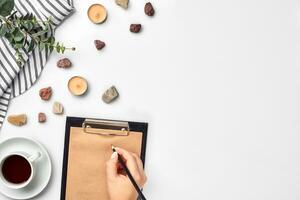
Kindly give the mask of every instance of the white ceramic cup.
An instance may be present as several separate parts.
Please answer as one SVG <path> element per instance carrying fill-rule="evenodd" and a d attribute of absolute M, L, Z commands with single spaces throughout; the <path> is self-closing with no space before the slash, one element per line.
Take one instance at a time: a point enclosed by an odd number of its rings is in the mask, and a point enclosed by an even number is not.
<path fill-rule="evenodd" d="M 14 189 L 20 189 L 26 187 L 32 180 L 34 176 L 36 171 L 34 162 L 41 157 L 41 153 L 39 152 L 33 153 L 35 154 L 30 155 L 24 152 L 13 152 L 3 156 L 0 160 L 0 179 L 3 184 L 9 188 Z M 27 181 L 17 184 L 9 182 L 4 176 L 2 170 L 3 165 L 6 159 L 14 155 L 23 156 L 21 157 L 25 158 L 30 165 L 31 169 L 31 174 Z"/>

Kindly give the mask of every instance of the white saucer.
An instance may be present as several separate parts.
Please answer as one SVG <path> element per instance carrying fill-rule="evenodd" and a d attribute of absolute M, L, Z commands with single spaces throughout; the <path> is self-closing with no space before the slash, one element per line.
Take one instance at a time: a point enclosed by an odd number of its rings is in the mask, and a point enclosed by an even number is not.
<path fill-rule="evenodd" d="M 29 199 L 34 197 L 43 191 L 47 185 L 50 179 L 51 175 L 51 161 L 46 149 L 42 145 L 36 141 L 31 139 L 20 137 L 15 137 L 0 142 L 0 157 L 1 157 L 8 153 L 18 151 L 23 151 L 31 154 L 38 151 L 41 153 L 41 157 L 36 161 L 36 173 L 33 178 L 32 182 L 24 188 L 15 190 L 16 189 L 11 189 L 7 187 L 0 183 L 0 192 L 4 195 L 10 198 L 15 199 Z"/>

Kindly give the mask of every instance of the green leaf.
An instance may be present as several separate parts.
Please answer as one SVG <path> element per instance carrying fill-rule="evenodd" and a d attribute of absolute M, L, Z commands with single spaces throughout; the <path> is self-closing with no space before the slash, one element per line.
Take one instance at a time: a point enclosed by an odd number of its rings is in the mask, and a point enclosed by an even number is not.
<path fill-rule="evenodd" d="M 50 42 L 51 46 L 53 46 L 55 42 L 55 38 L 53 36 L 51 37 L 50 38 Z"/>
<path fill-rule="evenodd" d="M 13 32 L 14 40 L 18 42 L 23 40 L 25 36 L 24 35 L 19 29 L 17 29 Z"/>
<path fill-rule="evenodd" d="M 26 32 L 31 33 L 33 32 L 31 32 L 34 27 L 34 24 L 30 21 L 22 21 L 22 25 L 26 30 Z"/>
<path fill-rule="evenodd" d="M 22 55 L 18 49 L 16 49 L 16 51 L 15 55 L 19 66 L 20 65 L 23 63 L 24 63 L 25 60 L 24 59 Z"/>
<path fill-rule="evenodd" d="M 42 30 L 34 34 L 31 35 L 34 37 L 38 37 L 43 35 L 49 31 L 46 29 L 44 30 Z"/>
<path fill-rule="evenodd" d="M 8 16 L 12 11 L 14 7 L 14 0 L 0 0 L 0 15 L 4 17 Z"/>
<path fill-rule="evenodd" d="M 14 42 L 13 38 L 13 35 L 11 33 L 7 32 L 5 35 L 6 39 L 13 45 L 13 40 Z"/>
<path fill-rule="evenodd" d="M 34 48 L 35 44 L 36 43 L 32 40 L 29 45 L 28 52 L 31 52 Z"/>
<path fill-rule="evenodd" d="M 57 53 L 60 53 L 60 46 L 56 46 L 56 49 Z"/>
<path fill-rule="evenodd" d="M 41 42 L 40 44 L 39 42 L 39 50 L 42 51 L 44 50 L 45 46 L 45 44 Z"/>
<path fill-rule="evenodd" d="M 50 46 L 50 51 L 51 53 L 54 49 L 54 46 Z"/>
<path fill-rule="evenodd" d="M 66 48 L 62 43 L 56 42 L 55 38 L 53 35 L 53 28 L 50 23 L 51 23 L 51 18 L 46 21 L 37 21 L 37 18 L 31 13 L 29 13 L 24 16 L 19 16 L 13 13 L 3 18 L 0 14 L 0 37 L 4 37 L 9 41 L 11 45 L 16 51 L 21 51 L 24 46 L 28 46 L 27 52 L 31 52 L 36 46 L 41 51 L 45 50 L 48 51 L 56 51 L 59 53 L 63 53 L 67 50 L 76 50 L 74 49 Z M 14 2 L 14 0 L 0 0 L 0 12 L 4 12 L 2 9 L 3 5 L 9 2 Z M 19 52 L 18 57 L 22 58 L 22 54 Z"/>
<path fill-rule="evenodd" d="M 31 19 L 31 13 L 27 13 L 24 17 L 25 20 L 27 20 Z"/>
<path fill-rule="evenodd" d="M 64 54 L 66 48 L 64 46 L 62 47 L 61 48 L 61 53 Z"/>
<path fill-rule="evenodd" d="M 55 48 L 56 52 L 59 53 L 60 53 L 60 46 L 59 42 L 57 42 Z"/>
<path fill-rule="evenodd" d="M 3 24 L 0 28 L 0 37 L 6 36 L 4 35 L 9 32 L 9 30 L 6 24 Z"/>
<path fill-rule="evenodd" d="M 48 52 L 49 50 L 49 45 L 47 44 L 45 44 L 45 51 Z"/>
<path fill-rule="evenodd" d="M 26 29 L 28 30 L 29 28 L 29 24 L 25 22 L 21 22 L 22 26 Z"/>
<path fill-rule="evenodd" d="M 16 43 L 12 46 L 16 49 L 21 49 L 23 47 L 23 43 Z"/>
<path fill-rule="evenodd" d="M 15 20 L 17 18 L 16 15 L 17 11 L 15 11 L 9 15 L 8 19 L 11 20 Z"/>

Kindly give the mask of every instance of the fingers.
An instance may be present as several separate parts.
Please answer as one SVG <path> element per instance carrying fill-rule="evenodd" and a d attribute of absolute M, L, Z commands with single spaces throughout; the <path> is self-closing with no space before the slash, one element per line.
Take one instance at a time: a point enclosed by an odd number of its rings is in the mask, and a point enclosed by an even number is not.
<path fill-rule="evenodd" d="M 126 161 L 126 165 L 131 173 L 132 173 L 133 176 L 139 176 L 139 168 L 137 164 L 136 160 L 132 153 L 129 152 L 125 150 L 120 148 L 116 148 L 116 150 Z"/>
<path fill-rule="evenodd" d="M 107 176 L 110 178 L 118 177 L 116 176 L 118 175 L 117 170 L 118 156 L 117 152 L 114 152 L 111 156 L 111 157 L 106 163 L 106 168 Z"/>
<path fill-rule="evenodd" d="M 142 161 L 138 155 L 134 153 L 133 155 L 135 158 L 137 162 L 139 169 L 139 171 L 141 175 L 141 182 L 144 184 L 147 180 L 147 176 L 146 178 L 145 172 L 144 170 Z"/>
<path fill-rule="evenodd" d="M 143 168 L 143 164 L 140 158 L 137 154 L 133 153 L 134 158 L 135 157 L 137 164 L 139 168 L 140 173 L 143 174 L 144 172 Z"/>
<path fill-rule="evenodd" d="M 143 166 L 142 162 L 137 154 L 132 153 L 120 148 L 116 148 L 116 150 L 126 161 L 126 165 L 131 173 L 135 179 L 139 184 L 141 186 L 145 183 L 146 179 L 145 172 L 144 174 Z"/>

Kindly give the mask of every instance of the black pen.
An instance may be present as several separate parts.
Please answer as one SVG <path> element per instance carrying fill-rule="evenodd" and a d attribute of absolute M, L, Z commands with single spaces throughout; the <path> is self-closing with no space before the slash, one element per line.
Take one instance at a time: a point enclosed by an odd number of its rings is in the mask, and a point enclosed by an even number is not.
<path fill-rule="evenodd" d="M 117 153 L 118 157 L 118 160 L 121 165 L 124 169 L 131 182 L 138 193 L 139 194 L 139 198 L 138 199 L 146 200 L 146 199 L 141 190 L 137 184 L 129 170 L 126 165 L 124 161 L 121 156 Z M 112 150 L 113 152 L 117 152 L 114 146 L 112 144 L 111 147 L 112 145 Z"/>

